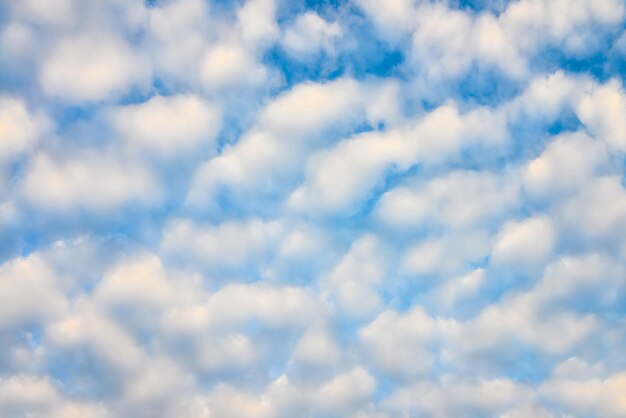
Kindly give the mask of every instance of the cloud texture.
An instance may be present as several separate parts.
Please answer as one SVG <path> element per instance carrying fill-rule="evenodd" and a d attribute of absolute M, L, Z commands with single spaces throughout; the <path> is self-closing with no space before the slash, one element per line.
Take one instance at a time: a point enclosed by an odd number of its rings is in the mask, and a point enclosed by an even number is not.
<path fill-rule="evenodd" d="M 626 357 L 626 4 L 621 0 L 420 1 L 154 0 L 9 0 L 0 5 L 0 417 L 311 418 L 501 417 L 505 418 L 626 417 Z"/>

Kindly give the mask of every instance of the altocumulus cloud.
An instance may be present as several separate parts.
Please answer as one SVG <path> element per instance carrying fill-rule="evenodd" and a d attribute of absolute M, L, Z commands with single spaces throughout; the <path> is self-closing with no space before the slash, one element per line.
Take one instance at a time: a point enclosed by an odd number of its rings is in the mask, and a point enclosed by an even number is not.
<path fill-rule="evenodd" d="M 387 0 L 296 1 L 280 0 L 6 0 L 0 6 L 0 416 L 47 418 L 209 418 L 626 417 L 626 31 L 626 4 L 621 0 Z"/>

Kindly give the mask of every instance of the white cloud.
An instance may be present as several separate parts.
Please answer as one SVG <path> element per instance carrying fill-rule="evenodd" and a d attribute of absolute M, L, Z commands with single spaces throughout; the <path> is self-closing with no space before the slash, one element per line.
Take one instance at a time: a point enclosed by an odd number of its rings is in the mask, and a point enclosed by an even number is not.
<path fill-rule="evenodd" d="M 78 11 L 75 0 L 61 0 L 54 4 L 50 3 L 41 4 L 35 0 L 27 0 L 23 1 L 17 1 L 13 2 L 14 14 L 25 20 L 29 20 L 38 24 L 48 25 L 54 28 L 67 28 L 72 26 L 76 23 Z"/>
<path fill-rule="evenodd" d="M 271 406 L 265 398 L 258 398 L 251 394 L 246 393 L 231 386 L 227 385 L 219 385 L 209 394 L 210 416 L 217 416 L 227 418 L 238 418 L 251 417 L 268 418 L 272 416 L 271 411 Z"/>
<path fill-rule="evenodd" d="M 217 342 L 214 352 L 221 352 L 220 346 L 225 349 L 221 355 L 234 359 L 238 358 L 237 352 L 248 357 L 256 351 L 251 349 L 244 329 L 252 320 L 261 326 L 276 330 L 304 330 L 311 324 L 316 315 L 323 315 L 323 308 L 312 292 L 304 288 L 293 286 L 274 286 L 263 284 L 228 284 L 210 295 L 200 290 L 196 290 L 199 300 L 188 299 L 163 311 L 163 329 L 165 337 L 173 339 L 182 338 L 195 344 L 202 343 L 200 354 L 204 353 L 204 344 L 212 339 Z"/>
<path fill-rule="evenodd" d="M 324 139 L 321 133 L 327 133 L 332 129 L 349 130 L 364 112 L 362 87 L 352 79 L 340 79 L 326 83 L 307 83 L 301 84 L 277 97 L 259 112 L 258 123 L 245 133 L 236 144 L 225 148 L 218 157 L 208 160 L 199 167 L 192 181 L 187 199 L 189 205 L 193 207 L 207 207 L 217 191 L 222 187 L 234 194 L 241 193 L 274 194 L 279 193 L 287 182 L 301 171 L 304 160 L 311 148 L 318 148 Z"/>
<path fill-rule="evenodd" d="M 209 88 L 219 88 L 224 86 L 241 85 L 258 85 L 266 81 L 268 77 L 268 71 L 264 66 L 257 62 L 255 57 L 252 52 L 247 50 L 240 45 L 234 44 L 219 44 L 209 48 L 200 65 L 200 77 L 205 86 Z"/>
<path fill-rule="evenodd" d="M 182 414 L 193 417 L 207 417 L 203 410 L 202 400 L 192 395 L 195 389 L 193 379 L 178 368 L 176 364 L 166 359 L 154 358 L 144 366 L 142 371 L 129 381 L 121 400 L 118 404 L 110 408 L 114 415 L 152 416 L 159 415 L 166 417 L 174 417 Z"/>
<path fill-rule="evenodd" d="M 416 306 L 406 313 L 398 313 L 394 311 L 385 311 L 373 321 L 362 328 L 359 332 L 361 343 L 368 359 L 378 369 L 393 376 L 406 377 L 413 377 L 422 375 L 428 371 L 435 361 L 434 357 L 430 352 L 430 345 L 436 335 L 436 327 L 435 322 L 420 306 Z"/>
<path fill-rule="evenodd" d="M 480 268 L 462 276 L 453 278 L 439 287 L 435 288 L 429 296 L 435 301 L 434 304 L 437 309 L 441 309 L 447 312 L 454 311 L 457 304 L 465 299 L 478 296 L 482 285 L 486 282 L 486 277 L 484 269 Z"/>
<path fill-rule="evenodd" d="M 146 359 L 145 353 L 122 324 L 117 323 L 106 316 L 94 310 L 86 299 L 76 305 L 73 312 L 48 326 L 45 335 L 46 340 L 51 348 L 66 351 L 66 355 L 77 349 L 85 349 L 93 357 L 93 361 L 103 365 L 105 370 L 116 378 L 125 381 L 140 371 Z M 114 346 L 115 350 L 110 349 Z"/>
<path fill-rule="evenodd" d="M 204 339 L 199 341 L 196 363 L 193 365 L 200 370 L 205 370 L 211 373 L 219 373 L 232 374 L 236 372 L 244 373 L 254 367 L 257 360 L 257 349 L 254 344 L 248 336 L 240 334 L 229 334 L 224 336 L 208 336 Z"/>
<path fill-rule="evenodd" d="M 547 356 L 556 356 L 565 354 L 574 348 L 593 337 L 598 330 L 599 322 L 592 314 L 581 315 L 565 310 L 549 311 L 548 307 L 532 290 L 526 293 L 515 294 L 503 299 L 500 303 L 489 305 L 476 317 L 465 323 L 456 324 L 452 323 L 442 330 L 450 346 L 444 353 L 444 358 L 454 364 L 462 364 L 468 368 L 476 367 L 480 369 L 489 371 L 499 367 L 498 362 L 505 361 L 510 351 L 522 344 L 532 347 Z"/>
<path fill-rule="evenodd" d="M 124 41 L 108 34 L 86 33 L 78 36 L 63 38 L 56 44 L 42 64 L 40 75 L 40 82 L 44 91 L 48 94 L 66 101 L 79 103 L 87 101 L 94 101 L 105 100 L 114 96 L 119 96 L 128 89 L 133 87 L 144 88 L 148 86 L 152 77 L 151 63 L 141 51 L 134 51 L 131 46 Z"/>
<path fill-rule="evenodd" d="M 550 219 L 546 217 L 536 217 L 518 221 L 513 221 L 505 224 L 494 245 L 492 253 L 492 263 L 496 265 L 511 265 L 522 269 L 531 268 L 547 261 L 553 253 L 557 237 L 555 229 Z"/>
<path fill-rule="evenodd" d="M 383 9 L 375 0 L 358 0 L 357 2 L 369 15 L 380 28 L 384 30 L 394 31 L 401 30 L 407 30 L 413 26 L 415 19 L 415 10 L 412 0 L 392 0 Z"/>
<path fill-rule="evenodd" d="M 577 357 L 571 357 L 555 366 L 552 375 L 557 378 L 585 380 L 601 376 L 602 374 L 602 369 L 601 364 L 590 365 L 585 361 Z"/>
<path fill-rule="evenodd" d="M 31 411 L 38 409 L 42 410 L 47 408 L 56 401 L 58 396 L 51 383 L 48 378 L 38 378 L 33 376 L 21 375 L 17 375 L 9 378 L 0 380 L 0 387 L 2 387 L 0 400 L 1 410 L 8 414 L 12 413 L 18 406 L 21 407 L 27 406 Z"/>
<path fill-rule="evenodd" d="M 401 271 L 410 275 L 458 275 L 468 270 L 472 263 L 479 263 L 488 255 L 491 244 L 491 236 L 482 230 L 473 231 L 430 237 L 408 248 L 401 264 Z"/>
<path fill-rule="evenodd" d="M 511 120 L 521 123 L 527 123 L 531 121 L 554 121 L 562 111 L 578 100 L 579 96 L 593 89 L 593 81 L 583 76 L 577 76 L 558 70 L 554 73 L 537 75 L 530 80 L 523 93 L 514 98 L 505 108 Z"/>
<path fill-rule="evenodd" d="M 58 418 L 105 418 L 110 416 L 102 405 L 76 402 L 64 398 L 55 388 L 49 378 L 21 374 L 12 376 L 6 379 L 0 379 L 0 412 L 9 416 L 18 416 L 25 413 L 32 417 L 37 418 L 49 417 Z"/>
<path fill-rule="evenodd" d="M 118 107 L 111 111 L 110 115 L 113 124 L 118 133 L 130 144 L 134 145 L 141 149 L 166 157 L 193 152 L 201 149 L 206 152 L 215 148 L 215 138 L 221 126 L 219 111 L 199 97 L 192 95 L 181 95 L 168 97 L 156 96 L 140 104 Z"/>
<path fill-rule="evenodd" d="M 551 263 L 545 270 L 542 278 L 535 288 L 533 294 L 537 304 L 541 304 L 547 309 L 569 308 L 573 309 L 584 300 L 586 305 L 585 312 L 594 309 L 600 310 L 616 306 L 620 303 L 622 290 L 626 285 L 626 279 L 623 278 L 624 268 L 608 257 L 597 253 L 592 253 L 576 257 L 572 256 L 559 259 Z"/>
<path fill-rule="evenodd" d="M 509 409 L 522 405 L 531 399 L 531 393 L 524 385 L 505 378 L 465 380 L 448 376 L 436 383 L 426 382 L 402 387 L 385 400 L 385 404 L 390 410 L 399 412 L 409 410 L 415 411 L 432 416 L 500 416 Z"/>
<path fill-rule="evenodd" d="M 332 54 L 334 50 L 334 43 L 342 34 L 341 26 L 336 22 L 331 23 L 323 19 L 317 14 L 313 12 L 308 12 L 299 16 L 291 26 L 284 33 L 282 42 L 287 51 L 299 58 L 306 58 L 321 50 Z"/>
<path fill-rule="evenodd" d="M 620 0 L 607 0 L 599 1 L 577 0 L 573 3 L 565 1 L 529 0 L 508 3 L 498 15 L 486 10 L 472 14 L 440 2 L 413 2 L 409 0 L 394 0 L 383 11 L 374 0 L 358 0 L 358 4 L 375 24 L 384 38 L 399 42 L 409 37 L 412 43 L 409 53 L 409 67 L 414 71 L 416 84 L 420 90 L 468 74 L 473 67 L 497 69 L 510 78 L 522 80 L 532 75 L 532 59 L 547 47 L 557 48 L 569 56 L 585 57 L 602 48 L 602 37 L 617 28 L 624 17 L 626 9 Z M 423 95 L 434 94 L 427 91 L 419 91 Z"/>
<path fill-rule="evenodd" d="M 252 262 L 257 263 L 262 262 L 263 257 L 269 254 L 277 243 L 282 234 L 282 225 L 277 222 L 264 222 L 258 219 L 253 219 L 243 222 L 225 222 L 214 227 L 197 225 L 187 220 L 182 219 L 174 221 L 165 229 L 161 244 L 164 251 L 168 254 L 210 269 L 231 268 L 242 268 Z"/>
<path fill-rule="evenodd" d="M 543 407 L 529 403 L 530 404 L 523 405 L 518 408 L 508 411 L 500 417 L 505 418 L 573 418 L 569 415 L 558 414 Z"/>
<path fill-rule="evenodd" d="M 304 288 L 291 286 L 279 287 L 260 284 L 241 285 L 233 284 L 222 288 L 211 296 L 207 303 L 209 325 L 218 329 L 228 329 L 232 326 L 241 326 L 249 319 L 254 318 L 264 325 L 277 328 L 290 327 L 300 328 L 308 324 L 315 316 L 321 313 L 319 304 L 312 293 Z"/>
<path fill-rule="evenodd" d="M 566 52 L 577 54 L 585 53 L 589 47 L 593 47 L 593 32 L 594 24 L 602 25 L 607 28 L 617 24 L 623 19 L 625 9 L 623 3 L 615 0 L 592 1 L 578 0 L 573 3 L 562 1 L 526 0 L 519 2 L 511 3 L 501 17 L 502 24 L 507 28 L 513 38 L 518 40 L 518 44 L 521 49 L 528 51 L 534 50 L 545 44 L 561 46 Z M 530 36 L 524 37 L 520 36 L 523 32 Z M 584 45 L 586 39 L 589 45 Z"/>
<path fill-rule="evenodd" d="M 394 156 L 388 155 L 400 148 L 397 143 L 393 143 L 395 138 L 390 135 L 375 133 L 365 133 L 340 143 L 329 150 L 321 151 L 317 156 L 313 156 L 308 165 L 305 183 L 293 192 L 289 197 L 287 205 L 297 211 L 321 214 L 345 211 L 351 209 L 357 198 L 364 199 L 373 187 L 377 185 L 383 170 Z"/>
<path fill-rule="evenodd" d="M 370 400 L 376 389 L 376 381 L 365 368 L 357 366 L 346 370 L 322 382 L 300 381 L 291 380 L 288 376 L 282 375 L 273 381 L 267 388 L 265 394 L 259 398 L 271 405 L 272 411 L 272 416 L 285 417 L 300 415 L 315 417 L 338 417 L 345 416 L 368 417 L 385 417 L 385 415 L 377 415 Z"/>
<path fill-rule="evenodd" d="M 322 214 L 332 214 L 350 211 L 354 205 L 363 201 L 382 180 L 384 172 L 392 167 L 402 172 L 417 164 L 435 165 L 452 158 L 464 149 L 478 143 L 483 143 L 487 146 L 497 146 L 503 139 L 503 121 L 497 113 L 491 113 L 483 108 L 461 115 L 453 104 L 446 104 L 425 115 L 415 123 L 385 132 L 374 131 L 361 134 L 343 141 L 332 148 L 321 151 L 310 158 L 304 184 L 294 191 L 287 202 L 290 207 L 299 211 Z"/>
<path fill-rule="evenodd" d="M 515 179 L 510 176 L 487 172 L 455 171 L 444 176 L 428 181 L 422 181 L 418 178 L 411 184 L 390 190 L 381 197 L 376 207 L 376 215 L 385 224 L 396 228 L 419 227 L 435 222 L 453 228 L 471 227 L 478 224 L 495 221 L 518 203 L 518 193 L 515 183 Z"/>
<path fill-rule="evenodd" d="M 368 402 L 371 396 L 374 392 L 376 383 L 373 377 L 365 370 L 361 368 L 357 368 L 353 370 L 338 376 L 320 388 L 315 394 L 314 398 L 317 405 L 316 409 L 320 410 L 321 414 L 338 415 L 342 415 L 349 414 L 360 406 Z"/>
<path fill-rule="evenodd" d="M 348 78 L 343 78 L 332 82 L 324 83 L 301 83 L 271 102 L 260 112 L 259 121 L 261 127 L 279 135 L 306 137 L 312 136 L 337 123 L 346 123 L 346 121 L 354 121 L 359 114 L 362 104 L 363 87 L 353 80 Z"/>
<path fill-rule="evenodd" d="M 585 239 L 597 242 L 597 240 L 610 242 L 621 239 L 626 229 L 626 191 L 622 185 L 619 177 L 615 176 L 599 177 L 587 183 L 578 194 L 569 199 L 562 202 L 559 210 L 565 227 L 572 231 L 578 232 Z"/>
<path fill-rule="evenodd" d="M 25 176 L 22 187 L 23 193 L 28 202 L 38 207 L 58 211 L 69 211 L 79 208 L 105 212 L 128 203 L 153 204 L 160 200 L 160 192 L 158 184 L 149 171 L 134 161 L 121 161 L 112 154 L 100 154 L 93 151 L 88 151 L 81 155 L 57 159 L 45 153 L 40 153 L 33 157 Z"/>
<path fill-rule="evenodd" d="M 115 267 L 104 275 L 93 293 L 94 300 L 103 306 L 113 308 L 121 307 L 135 311 L 139 311 L 144 307 L 152 310 L 162 308 L 171 302 L 175 295 L 175 291 L 168 281 L 165 270 L 156 256 L 147 254 Z"/>
<path fill-rule="evenodd" d="M 528 162 L 524 170 L 523 177 L 524 188 L 532 195 L 545 199 L 553 199 L 556 195 L 569 192 L 585 186 L 586 182 L 590 180 L 598 169 L 606 165 L 607 153 L 606 149 L 601 142 L 592 140 L 583 133 L 578 132 L 573 134 L 565 134 L 551 140 L 540 156 Z"/>
<path fill-rule="evenodd" d="M 275 0 L 247 0 L 243 6 L 237 10 L 237 16 L 239 28 L 243 41 L 248 45 L 254 46 L 255 44 L 271 40 L 278 35 L 278 27 L 275 20 L 276 6 Z"/>
<path fill-rule="evenodd" d="M 214 23 L 210 20 L 207 4 L 201 0 L 178 0 L 164 3 L 150 9 L 148 13 L 149 18 L 148 25 L 150 32 L 150 51 L 154 61 L 155 70 L 162 76 L 186 84 L 197 80 L 198 76 L 195 71 L 189 70 L 199 68 L 201 59 L 208 42 L 212 39 L 212 32 L 206 30 L 212 28 Z"/>
<path fill-rule="evenodd" d="M 53 122 L 42 113 L 30 110 L 22 98 L 0 95 L 0 225 L 8 225 L 19 216 L 16 203 L 11 197 L 15 181 L 11 166 L 26 157 L 43 142 L 42 140 L 52 129 Z"/>
<path fill-rule="evenodd" d="M 540 392 L 543 396 L 567 409 L 578 416 L 585 415 L 604 416 L 608 418 L 620 417 L 626 414 L 626 403 L 623 394 L 626 389 L 626 375 L 622 373 L 617 373 L 604 379 L 596 379 L 580 380 L 556 378 L 548 381 L 540 386 Z"/>
<path fill-rule="evenodd" d="M 488 14 L 481 14 L 476 18 L 457 10 L 451 10 L 440 4 L 420 6 L 417 16 L 415 30 L 412 36 L 412 65 L 428 80 L 438 81 L 447 77 L 456 77 L 468 71 L 474 63 L 493 66 L 500 69 L 509 76 L 516 78 L 527 75 L 526 64 L 515 48 L 514 40 L 503 29 L 496 18 Z"/>
<path fill-rule="evenodd" d="M 380 241 L 375 236 L 367 235 L 353 242 L 350 249 L 339 262 L 321 281 L 322 295 L 334 303 L 342 314 L 350 318 L 365 318 L 370 316 L 379 308 L 380 300 L 378 289 L 383 283 L 389 262 L 385 255 L 386 250 Z"/>
<path fill-rule="evenodd" d="M 321 257 L 324 252 L 330 248 L 332 244 L 326 234 L 309 224 L 298 224 L 293 227 L 284 237 L 278 248 L 278 254 L 283 258 L 287 260 L 300 261 L 310 261 L 310 257 L 314 256 Z"/>
<path fill-rule="evenodd" d="M 68 308 L 68 302 L 59 281 L 54 272 L 40 256 L 34 255 L 26 258 L 19 258 L 8 261 L 0 267 L 0 328 L 9 329 L 29 325 L 42 325 L 64 314 Z"/>
<path fill-rule="evenodd" d="M 605 141 L 610 148 L 620 152 L 626 152 L 626 114 L 626 94 L 620 84 L 616 79 L 604 85 L 600 86 L 595 89 L 588 95 L 584 96 L 577 107 L 577 114 L 583 122 L 597 138 Z"/>
<path fill-rule="evenodd" d="M 20 98 L 5 97 L 0 97 L 0 161 L 5 161 L 26 152 L 30 151 L 39 140 L 41 135 L 50 128 L 51 123 L 45 116 L 29 111 L 25 103 Z"/>
<path fill-rule="evenodd" d="M 198 66 L 201 83 L 209 90 L 218 90 L 231 87 L 241 87 L 262 86 L 270 81 L 272 75 L 269 69 L 261 62 L 263 53 L 266 49 L 279 34 L 279 30 L 275 20 L 276 5 L 274 0 L 248 0 L 236 10 L 236 21 L 229 25 L 223 25 L 219 35 L 210 40 L 214 41 L 205 45 L 203 54 Z"/>
<path fill-rule="evenodd" d="M 180 290 L 176 288 L 172 297 L 178 299 L 178 303 L 170 305 L 167 309 L 156 311 L 158 327 L 155 331 L 158 338 L 160 351 L 182 364 L 194 375 L 243 377 L 247 376 L 258 381 L 258 373 L 262 373 L 262 366 L 282 350 L 281 339 L 273 340 L 264 338 L 264 333 L 301 333 L 311 325 L 317 315 L 323 315 L 321 305 L 315 298 L 313 293 L 300 287 L 281 287 L 262 284 L 230 284 L 209 295 L 200 286 L 194 289 L 197 299 L 190 297 L 179 299 Z M 248 328 L 252 324 L 259 329 L 260 335 Z"/>
<path fill-rule="evenodd" d="M 322 326 L 313 326 L 308 330 L 298 342 L 293 351 L 290 361 L 290 366 L 305 368 L 306 376 L 310 376 L 321 370 L 325 373 L 337 367 L 341 359 L 342 353 L 342 349 L 328 332 Z"/>

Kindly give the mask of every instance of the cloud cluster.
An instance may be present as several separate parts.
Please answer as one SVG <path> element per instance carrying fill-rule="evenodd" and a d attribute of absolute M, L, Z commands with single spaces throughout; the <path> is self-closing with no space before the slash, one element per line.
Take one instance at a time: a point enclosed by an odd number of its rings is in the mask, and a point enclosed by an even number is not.
<path fill-rule="evenodd" d="M 626 93 L 624 73 L 626 7 L 621 0 L 419 1 L 412 0 L 321 2 L 272 0 L 218 1 L 190 0 L 53 0 L 10 0 L 0 7 L 0 326 L 0 416 L 14 417 L 369 418 L 436 417 L 626 417 L 626 316 Z"/>

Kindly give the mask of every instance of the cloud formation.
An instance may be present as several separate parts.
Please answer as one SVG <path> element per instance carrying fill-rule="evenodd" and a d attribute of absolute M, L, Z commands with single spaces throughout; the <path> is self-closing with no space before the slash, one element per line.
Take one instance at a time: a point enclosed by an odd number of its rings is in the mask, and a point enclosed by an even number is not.
<path fill-rule="evenodd" d="M 293 418 L 505 417 L 509 418 L 626 417 L 626 321 L 626 92 L 623 60 L 626 55 L 626 7 L 621 0 L 423 1 L 415 0 L 315 2 L 305 1 L 99 0 L 10 0 L 0 7 L 0 316 L 0 417 Z"/>

